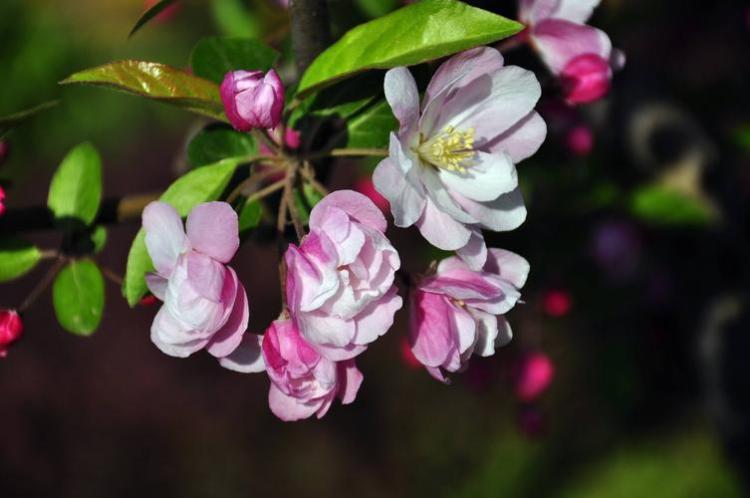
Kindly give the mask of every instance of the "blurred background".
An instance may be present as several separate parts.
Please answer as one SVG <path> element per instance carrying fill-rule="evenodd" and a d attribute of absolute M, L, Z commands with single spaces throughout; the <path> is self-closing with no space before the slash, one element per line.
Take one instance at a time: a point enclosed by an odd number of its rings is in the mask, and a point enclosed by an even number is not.
<path fill-rule="evenodd" d="M 525 48 L 507 54 L 507 61 L 536 70 L 546 89 L 540 108 L 551 130 L 541 152 L 518 166 L 530 215 L 520 230 L 489 236 L 488 243 L 523 254 L 533 266 L 522 304 L 509 314 L 515 341 L 490 359 L 475 358 L 469 370 L 444 387 L 415 365 L 405 348 L 407 313 L 399 313 L 396 326 L 360 358 L 365 382 L 354 405 L 334 407 L 324 419 L 285 424 L 269 413 L 266 375 L 245 376 L 226 371 L 205 353 L 180 361 L 161 354 L 149 341 L 149 327 L 157 306 L 128 308 L 116 285 L 108 283 L 107 305 L 101 329 L 89 339 L 71 336 L 58 327 L 48 293 L 24 316 L 25 336 L 0 363 L 0 495 L 4 497 L 221 497 L 274 496 L 610 498 L 728 498 L 748 496 L 750 471 L 750 343 L 748 201 L 750 194 L 750 5 L 746 1 L 604 0 L 590 23 L 605 30 L 629 59 L 606 101 L 575 109 L 561 104 L 544 69 Z M 77 143 L 91 140 L 103 154 L 106 197 L 163 190 L 184 168 L 186 139 L 203 124 L 184 112 L 103 89 L 59 87 L 56 83 L 75 71 L 116 59 L 137 58 L 186 67 L 191 47 L 205 35 L 261 36 L 288 51 L 287 14 L 274 0 L 209 0 L 185 3 L 129 39 L 127 33 L 144 8 L 142 0 L 3 0 L 0 4 L 0 116 L 56 98 L 61 103 L 6 136 L 10 149 L 0 169 L 11 209 L 44 204 L 51 175 L 65 153 Z M 244 245 L 233 264 L 249 289 L 252 331 L 262 331 L 279 311 L 275 246 L 261 242 Z M 330 0 L 337 32 L 399 6 L 396 0 Z M 404 252 L 405 268 L 421 272 L 436 256 L 412 230 L 392 229 L 389 235 Z M 100 262 L 121 275 L 136 224 L 112 227 Z M 366 190 L 369 164 L 342 163 L 331 168 L 332 185 Z M 43 265 L 21 280 L 0 286 L 0 307 L 16 306 L 46 271 Z M 513 0 L 469 2 L 514 18 Z M 30 237 L 44 248 L 60 244 L 55 234 L 34 233 Z"/>

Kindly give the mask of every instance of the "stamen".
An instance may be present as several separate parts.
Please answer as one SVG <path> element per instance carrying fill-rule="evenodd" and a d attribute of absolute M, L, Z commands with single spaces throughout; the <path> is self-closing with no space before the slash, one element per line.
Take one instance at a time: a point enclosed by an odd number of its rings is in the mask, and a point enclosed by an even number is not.
<path fill-rule="evenodd" d="M 441 132 L 431 139 L 420 144 L 417 152 L 423 160 L 437 167 L 446 169 L 450 171 L 467 172 L 466 167 L 470 166 L 469 162 L 475 157 L 474 144 L 475 129 L 470 128 L 465 131 L 458 131 L 452 126 L 446 126 Z"/>

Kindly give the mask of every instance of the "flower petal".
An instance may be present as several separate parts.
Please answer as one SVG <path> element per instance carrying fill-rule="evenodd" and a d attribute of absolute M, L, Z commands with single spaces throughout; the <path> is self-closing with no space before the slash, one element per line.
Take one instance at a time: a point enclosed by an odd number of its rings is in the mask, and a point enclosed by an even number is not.
<path fill-rule="evenodd" d="M 487 262 L 484 268 L 487 272 L 499 275 L 519 289 L 523 287 L 527 279 L 530 269 L 530 264 L 526 259 L 519 255 L 507 250 L 496 248 L 491 248 L 488 255 Z"/>
<path fill-rule="evenodd" d="M 355 400 L 357 393 L 363 381 L 363 375 L 352 359 L 348 361 L 342 362 L 337 365 L 338 369 L 339 395 L 342 404 L 350 404 Z"/>
<path fill-rule="evenodd" d="M 486 261 L 488 252 L 484 238 L 480 229 L 476 228 L 472 228 L 472 234 L 467 244 L 463 247 L 457 250 L 457 254 L 471 269 L 480 270 L 484 265 Z"/>
<path fill-rule="evenodd" d="M 186 219 L 187 235 L 192 245 L 193 249 L 211 257 L 219 262 L 226 263 L 230 261 L 239 247 L 238 222 L 238 216 L 229 204 L 224 202 L 210 202 L 197 205 Z"/>
<path fill-rule="evenodd" d="M 321 407 L 323 400 L 317 399 L 305 402 L 285 394 L 272 383 L 269 392 L 269 406 L 272 412 L 279 418 L 284 421 L 294 421 L 308 418 L 317 412 Z"/>
<path fill-rule="evenodd" d="M 183 342 L 174 342 L 173 339 L 177 337 L 186 337 L 186 332 L 179 322 L 173 318 L 166 306 L 162 306 L 154 319 L 151 329 L 151 340 L 162 352 L 170 356 L 181 358 L 185 358 L 198 351 L 204 347 L 209 340 L 206 338 L 200 338 Z"/>
<path fill-rule="evenodd" d="M 502 195 L 495 200 L 484 203 L 477 202 L 459 195 L 455 196 L 460 205 L 470 214 L 476 218 L 483 227 L 495 231 L 509 231 L 518 227 L 525 221 L 527 213 L 524 203 L 520 188 L 516 188 L 510 192 Z"/>
<path fill-rule="evenodd" d="M 386 333 L 393 324 L 395 314 L 403 305 L 402 299 L 398 294 L 398 289 L 394 286 L 383 296 L 379 300 L 372 302 L 355 318 L 357 330 L 353 343 L 360 345 L 367 345 Z"/>
<path fill-rule="evenodd" d="M 168 283 L 167 279 L 156 273 L 148 273 L 145 275 L 145 279 L 150 292 L 161 301 L 164 301 Z"/>
<path fill-rule="evenodd" d="M 185 234 L 181 218 L 175 209 L 169 204 L 157 201 L 147 205 L 142 214 L 143 227 L 145 231 L 145 245 L 158 273 L 165 277 L 170 275 L 180 255 L 190 248 L 189 241 Z"/>
<path fill-rule="evenodd" d="M 547 132 L 547 127 L 545 122 L 537 112 L 532 111 L 510 128 L 487 143 L 483 144 L 484 148 L 493 153 L 502 152 L 509 155 L 514 164 L 516 164 L 525 159 L 533 155 L 539 148 L 545 140 Z"/>
<path fill-rule="evenodd" d="M 386 98 L 395 116 L 398 120 L 400 124 L 400 134 L 407 134 L 416 129 L 416 124 L 419 118 L 419 95 L 415 81 L 409 70 L 405 67 L 397 67 L 388 71 L 385 76 L 384 85 L 384 90 Z"/>
<path fill-rule="evenodd" d="M 344 212 L 355 221 L 384 233 L 387 228 L 387 222 L 381 211 L 377 207 L 367 196 L 352 190 L 338 190 L 329 194 L 314 207 L 310 215 L 310 228 L 315 229 L 323 226 L 326 217 L 325 212 L 327 207 L 335 207 Z"/>
<path fill-rule="evenodd" d="M 600 4 L 601 0 L 558 0 L 558 5 L 552 16 L 557 19 L 562 19 L 577 23 L 583 24 L 587 22 L 593 13 L 593 10 Z"/>
<path fill-rule="evenodd" d="M 431 199 L 428 199 L 423 212 L 416 224 L 421 234 L 433 245 L 444 250 L 455 250 L 465 246 L 468 242 L 471 235 L 471 230 L 461 223 L 455 220 L 449 215 L 440 210 Z"/>
<path fill-rule="evenodd" d="M 612 48 L 610 38 L 602 31 L 590 26 L 578 24 L 569 21 L 557 19 L 550 19 L 539 23 L 533 30 L 532 39 L 543 60 L 554 74 L 560 74 L 570 60 L 577 56 L 585 54 L 595 54 L 609 61 Z"/>
<path fill-rule="evenodd" d="M 378 165 L 373 174 L 373 182 L 377 191 L 389 201 L 395 225 L 401 227 L 408 227 L 415 223 L 422 213 L 425 203 L 425 198 L 405 179 L 404 174 L 395 164 L 391 158 L 386 158 Z"/>
<path fill-rule="evenodd" d="M 464 172 L 452 171 L 445 169 L 439 169 L 440 179 L 451 192 L 456 192 L 470 199 L 481 202 L 491 201 L 496 199 L 501 195 L 510 191 L 518 186 L 518 178 L 516 169 L 509 156 L 504 153 L 490 154 L 483 152 L 477 152 L 475 162 Z"/>
<path fill-rule="evenodd" d="M 263 338 L 261 335 L 248 333 L 243 336 L 242 341 L 238 347 L 229 355 L 219 359 L 219 362 L 221 366 L 230 370 L 241 373 L 257 373 L 265 371 L 266 367 L 261 350 L 261 345 Z"/>
<path fill-rule="evenodd" d="M 409 338 L 412 351 L 419 362 L 428 367 L 441 367 L 456 350 L 455 337 L 453 333 L 452 307 L 445 296 L 428 292 L 417 291 L 412 294 L 411 313 L 411 323 L 409 329 Z"/>
<path fill-rule="evenodd" d="M 230 354 L 240 346 L 244 334 L 247 329 L 249 317 L 249 307 L 246 292 L 243 285 L 238 280 L 236 274 L 233 269 L 228 268 L 229 272 L 227 278 L 233 278 L 236 282 L 236 288 L 235 299 L 231 304 L 232 308 L 226 322 L 213 336 L 207 348 L 208 352 L 214 356 L 219 358 L 224 357 Z"/>

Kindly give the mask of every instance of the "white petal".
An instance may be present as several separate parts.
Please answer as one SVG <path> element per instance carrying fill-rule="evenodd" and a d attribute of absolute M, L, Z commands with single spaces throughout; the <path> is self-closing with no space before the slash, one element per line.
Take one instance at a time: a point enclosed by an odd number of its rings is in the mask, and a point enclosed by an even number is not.
<path fill-rule="evenodd" d="M 493 154 L 478 151 L 474 164 L 468 167 L 465 172 L 452 171 L 445 169 L 439 169 L 439 175 L 441 180 L 451 192 L 457 192 L 465 197 L 476 201 L 483 202 L 495 200 L 501 195 L 514 189 L 518 184 L 518 179 L 516 169 L 509 156 L 503 153 Z"/>

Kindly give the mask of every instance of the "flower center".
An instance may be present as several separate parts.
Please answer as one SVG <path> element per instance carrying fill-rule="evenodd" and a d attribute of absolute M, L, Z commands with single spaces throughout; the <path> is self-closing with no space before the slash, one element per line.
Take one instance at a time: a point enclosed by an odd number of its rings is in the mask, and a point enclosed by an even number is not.
<path fill-rule="evenodd" d="M 454 126 L 446 126 L 440 133 L 426 141 L 421 141 L 417 151 L 418 155 L 425 161 L 439 168 L 443 168 L 450 171 L 465 172 L 469 162 L 475 157 L 476 153 L 474 149 L 474 139 L 475 131 L 472 127 L 464 131 L 456 130 Z"/>

